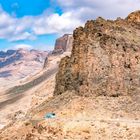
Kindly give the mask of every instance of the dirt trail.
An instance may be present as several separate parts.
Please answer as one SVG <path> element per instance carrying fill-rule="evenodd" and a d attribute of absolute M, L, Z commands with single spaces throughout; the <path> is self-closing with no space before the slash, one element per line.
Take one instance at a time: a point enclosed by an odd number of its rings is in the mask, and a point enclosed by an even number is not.
<path fill-rule="evenodd" d="M 140 120 L 134 120 L 120 119 L 92 119 L 80 120 L 82 119 L 78 120 L 80 119 L 72 120 L 70 119 L 69 121 L 76 122 L 80 121 L 78 122 L 98 122 L 109 123 L 107 122 L 112 123 L 123 123 L 128 125 L 132 125 L 137 126 L 135 125 L 140 126 Z"/>

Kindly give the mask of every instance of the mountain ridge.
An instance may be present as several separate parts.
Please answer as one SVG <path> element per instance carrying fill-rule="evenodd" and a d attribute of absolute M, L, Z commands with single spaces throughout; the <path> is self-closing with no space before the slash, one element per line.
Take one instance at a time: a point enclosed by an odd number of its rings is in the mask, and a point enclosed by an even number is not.
<path fill-rule="evenodd" d="M 28 55 L 36 55 L 35 61 L 36 60 L 40 61 L 39 60 L 39 58 L 44 57 L 45 57 L 46 53 L 47 55 L 47 50 L 46 52 L 44 51 L 34 50 L 20 49 L 16 49 L 18 50 L 13 50 L 1 51 L 0 54 L 0 68 L 4 67 L 5 66 L 10 65 L 10 64 L 25 58 L 27 54 Z M 44 53 L 45 55 L 42 54 Z"/>
<path fill-rule="evenodd" d="M 28 77 L 29 75 L 33 75 L 38 72 L 42 70 L 43 69 L 43 65 L 46 57 L 47 57 L 48 53 L 47 51 L 31 50 L 23 49 L 19 49 L 15 50 L 8 50 L 5 52 L 0 51 L 0 73 L 1 89 L 7 89 L 10 87 L 15 86 L 16 82 L 18 85 L 20 81 L 21 80 Z"/>

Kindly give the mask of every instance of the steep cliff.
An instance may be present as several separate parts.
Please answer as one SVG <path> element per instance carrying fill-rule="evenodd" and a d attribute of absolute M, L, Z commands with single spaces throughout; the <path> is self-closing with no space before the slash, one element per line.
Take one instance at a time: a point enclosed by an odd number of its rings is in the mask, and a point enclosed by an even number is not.
<path fill-rule="evenodd" d="M 130 13 L 126 19 L 127 20 L 131 22 L 136 22 L 134 23 L 140 22 L 140 11 L 134 11 L 136 12 L 132 12 L 131 15 Z"/>
<path fill-rule="evenodd" d="M 54 55 L 57 57 L 58 56 L 59 58 L 59 55 L 64 55 L 62 54 L 67 55 L 65 56 L 69 55 L 70 52 L 71 53 L 73 42 L 73 38 L 72 34 L 64 34 L 63 36 L 57 39 L 56 38 L 54 49 L 46 58 L 44 62 L 44 66 L 43 67 L 44 69 L 47 68 L 48 64 L 48 60 L 50 56 L 50 58 L 55 56 Z M 69 53 L 68 54 L 64 54 L 65 53 Z"/>
<path fill-rule="evenodd" d="M 60 64 L 60 68 L 58 73 L 56 77 L 56 85 L 54 95 L 58 95 L 63 93 L 68 90 L 75 90 L 79 94 L 88 96 L 92 94 L 94 95 L 117 96 L 122 95 L 135 94 L 140 92 L 139 88 L 140 86 L 140 24 L 138 20 L 140 16 L 140 12 L 136 12 L 129 15 L 126 19 L 122 19 L 118 18 L 117 20 L 113 21 L 109 20 L 105 20 L 101 18 L 94 20 L 88 21 L 85 25 L 85 27 L 80 27 L 75 30 L 73 35 L 74 39 L 72 53 L 70 57 L 63 58 Z M 131 20 L 130 21 L 131 17 L 135 17 L 135 20 Z"/>
<path fill-rule="evenodd" d="M 73 38 L 71 34 L 66 34 L 56 40 L 55 44 L 54 53 L 56 51 L 60 51 L 61 50 L 65 52 L 66 51 L 71 51 L 72 49 Z"/>

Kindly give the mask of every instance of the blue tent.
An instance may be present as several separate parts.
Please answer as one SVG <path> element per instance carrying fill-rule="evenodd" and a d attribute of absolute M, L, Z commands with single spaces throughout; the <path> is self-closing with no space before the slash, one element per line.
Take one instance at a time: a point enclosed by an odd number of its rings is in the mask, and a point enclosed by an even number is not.
<path fill-rule="evenodd" d="M 54 118 L 55 118 L 56 114 L 55 116 L 55 113 L 48 113 L 45 115 L 45 119 Z"/>

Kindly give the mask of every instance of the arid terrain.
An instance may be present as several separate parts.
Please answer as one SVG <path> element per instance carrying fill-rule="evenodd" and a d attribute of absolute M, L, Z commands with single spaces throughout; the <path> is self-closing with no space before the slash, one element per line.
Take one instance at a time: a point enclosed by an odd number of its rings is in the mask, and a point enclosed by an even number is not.
<path fill-rule="evenodd" d="M 49 52 L 34 50 L 29 50 L 31 51 L 24 49 L 19 49 L 17 50 L 9 50 L 6 52 L 0 52 L 0 82 L 1 84 L 0 89 L 0 93 L 1 95 L 2 91 L 11 87 L 12 87 L 17 84 L 17 85 L 23 82 L 28 78 L 32 77 L 33 76 L 41 70 L 43 66 L 44 61 L 48 53 Z"/>
<path fill-rule="evenodd" d="M 21 118 L 25 116 L 26 112 L 31 108 L 38 105 L 44 101 L 50 96 L 52 96 L 53 91 L 55 82 L 55 75 L 58 70 L 58 66 L 60 59 L 66 55 L 69 55 L 69 52 L 59 55 L 50 55 L 48 58 L 48 53 L 46 52 L 37 52 L 36 50 L 35 54 L 30 54 L 27 50 L 23 50 L 27 52 L 23 54 L 27 55 L 23 57 L 25 57 L 24 59 L 22 56 L 22 59 L 17 61 L 13 63 L 13 62 L 7 66 L 2 68 L 1 71 L 5 71 L 8 69 L 12 70 L 11 71 L 10 75 L 8 75 L 5 79 L 5 75 L 1 76 L 2 85 L 1 83 L 0 106 L 0 128 L 2 128 L 9 123 L 17 118 Z M 39 59 L 37 56 L 41 53 L 43 53 L 42 60 L 42 62 L 35 61 L 34 59 Z M 44 66 L 44 61 L 46 64 L 46 69 Z M 47 62 L 44 60 L 47 59 Z M 14 64 L 17 63 L 17 65 Z"/>
<path fill-rule="evenodd" d="M 79 27 L 73 31 L 73 44 L 71 52 L 65 52 L 61 54 L 59 51 L 61 42 L 57 43 L 59 49 L 52 52 L 56 52 L 51 54 L 45 59 L 44 69 L 23 83 L 12 88 L 2 95 L 7 100 L 0 102 L 1 124 L 0 139 L 3 140 L 139 140 L 140 138 L 140 11 L 136 11 L 124 19 L 119 18 L 115 20 L 106 20 L 100 17 L 95 20 L 87 21 L 84 27 Z M 45 118 L 46 113 L 55 113 L 55 118 Z"/>

